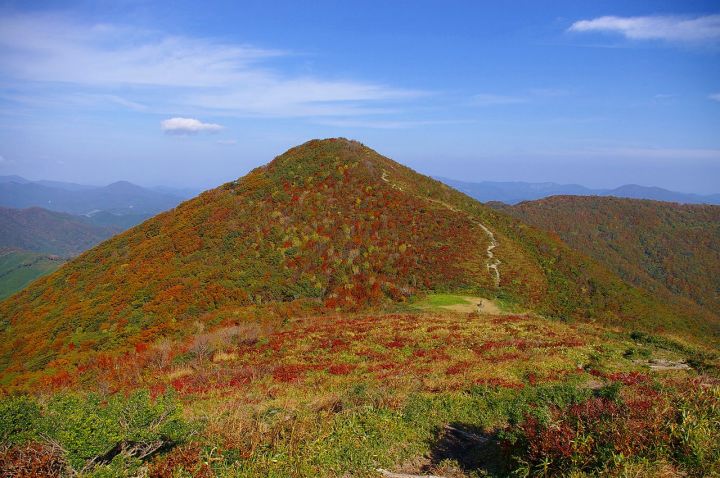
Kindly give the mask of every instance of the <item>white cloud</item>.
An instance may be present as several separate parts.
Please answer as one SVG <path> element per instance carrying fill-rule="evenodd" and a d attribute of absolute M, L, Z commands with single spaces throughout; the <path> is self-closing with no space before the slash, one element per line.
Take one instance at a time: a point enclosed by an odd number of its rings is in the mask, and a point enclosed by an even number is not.
<path fill-rule="evenodd" d="M 381 103 L 405 100 L 422 96 L 425 92 L 354 79 L 330 79 L 309 75 L 301 76 L 285 73 L 278 62 L 292 60 L 292 53 L 206 38 L 176 36 L 119 25 L 93 25 L 80 23 L 63 16 L 40 14 L 0 15 L 0 74 L 20 82 L 75 89 L 105 102 L 137 110 L 147 107 L 156 111 L 208 111 L 239 116 L 299 117 L 304 116 L 353 116 L 384 113 L 394 110 Z M 126 99 L 122 92 L 131 90 L 142 103 Z"/>
<path fill-rule="evenodd" d="M 572 32 L 602 32 L 617 33 L 634 40 L 663 40 L 673 42 L 717 42 L 720 38 L 720 15 L 710 15 L 693 17 L 669 15 L 667 16 L 648 16 L 628 17 L 606 16 L 574 22 L 568 30 Z"/>
<path fill-rule="evenodd" d="M 719 101 L 720 103 L 720 93 L 716 93 L 708 96 L 708 98 L 715 101 Z"/>
<path fill-rule="evenodd" d="M 490 94 L 477 94 L 472 97 L 472 105 L 481 106 L 502 105 L 524 103 L 528 101 L 525 97 Z"/>
<path fill-rule="evenodd" d="M 214 133 L 223 129 L 222 125 L 210 123 L 204 123 L 197 119 L 191 118 L 174 117 L 166 120 L 161 121 L 161 128 L 166 134 L 183 135 L 187 135 L 196 134 L 202 132 Z"/>

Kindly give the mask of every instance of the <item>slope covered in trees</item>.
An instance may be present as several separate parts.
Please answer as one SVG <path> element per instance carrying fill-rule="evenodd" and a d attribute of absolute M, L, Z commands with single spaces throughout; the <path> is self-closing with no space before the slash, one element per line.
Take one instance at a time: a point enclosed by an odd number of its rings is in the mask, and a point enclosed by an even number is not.
<path fill-rule="evenodd" d="M 101 244 L 0 305 L 0 369 L 5 384 L 22 382 L 84 364 L 99 353 L 116 353 L 166 337 L 178 338 L 190 333 L 195 322 L 207 327 L 236 324 L 263 315 L 296 315 L 303 310 L 354 310 L 380 306 L 433 291 L 462 291 L 514 301 L 543 314 L 564 320 L 589 319 L 613 325 L 660 331 L 715 343 L 719 326 L 713 315 L 667 307 L 647 292 L 630 286 L 609 270 L 550 235 L 493 210 L 452 189 L 384 157 L 357 142 L 335 139 L 311 141 L 293 149 L 240 179 L 210 191 Z"/>
<path fill-rule="evenodd" d="M 5 248 L 60 255 L 65 257 L 77 255 L 81 252 L 110 237 L 122 229 L 116 227 L 107 227 L 90 224 L 78 216 L 55 212 L 36 207 L 25 209 L 14 209 L 0 207 L 0 248 Z"/>
<path fill-rule="evenodd" d="M 720 207 L 707 205 L 685 205 L 645 200 L 591 197 L 557 196 L 541 200 L 522 203 L 512 207 L 499 206 L 500 210 L 507 212 L 525 222 L 558 234 L 569 245 L 603 262 L 626 280 L 668 300 L 689 299 L 715 315 L 720 308 Z"/>

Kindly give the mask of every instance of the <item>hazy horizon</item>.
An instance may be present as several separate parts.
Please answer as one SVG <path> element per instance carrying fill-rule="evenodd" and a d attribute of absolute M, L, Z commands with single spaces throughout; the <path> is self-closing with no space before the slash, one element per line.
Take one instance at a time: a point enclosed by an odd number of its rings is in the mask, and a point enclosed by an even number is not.
<path fill-rule="evenodd" d="M 30 177 L 19 175 L 23 179 L 34 182 L 49 181 L 53 181 L 69 183 L 73 183 L 84 186 L 99 187 L 103 187 L 120 182 L 128 182 L 148 189 L 161 188 L 167 188 L 173 190 L 185 190 L 199 193 L 205 190 L 212 189 L 238 178 L 231 178 L 221 183 L 204 185 L 177 185 L 158 183 L 146 183 L 127 180 L 122 178 L 103 183 L 86 183 L 74 181 L 68 181 L 53 179 L 42 177 Z M 625 186 L 638 186 L 650 188 L 659 186 L 651 184 L 626 183 L 607 186 L 590 187 L 585 184 L 568 182 L 564 183 L 553 181 L 523 181 L 511 179 L 507 180 L 489 180 L 485 179 L 475 180 L 464 178 L 455 178 L 442 175 L 428 175 L 436 179 L 443 180 L 448 180 L 473 184 L 479 184 L 484 182 L 493 183 L 512 183 L 535 184 L 552 184 L 560 186 L 578 186 L 587 188 L 593 190 L 613 190 Z M 720 188 L 714 191 L 712 190 L 706 193 L 698 193 L 694 191 L 686 191 L 675 189 L 661 188 L 671 191 L 686 194 L 711 195 L 719 194 Z M 13 174 L 9 174 L 1 176 L 13 176 Z"/>

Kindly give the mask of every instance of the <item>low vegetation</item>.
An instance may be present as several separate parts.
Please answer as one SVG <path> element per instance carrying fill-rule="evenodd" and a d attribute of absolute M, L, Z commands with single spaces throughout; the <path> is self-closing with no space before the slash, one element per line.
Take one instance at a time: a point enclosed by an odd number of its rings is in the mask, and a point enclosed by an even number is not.
<path fill-rule="evenodd" d="M 720 418 L 720 387 L 713 377 L 690 370 L 655 374 L 637 359 L 640 348 L 645 356 L 681 362 L 696 351 L 678 342 L 671 345 L 646 334 L 628 334 L 595 326 L 555 322 L 525 314 L 464 314 L 449 312 L 346 314 L 244 324 L 205 331 L 198 323 L 193 335 L 182 340 L 137 344 L 131 352 L 83 364 L 72 374 L 56 373 L 36 384 L 34 395 L 9 395 L 0 408 L 3 449 L 0 459 L 6 467 L 34 466 L 54 471 L 47 476 L 78 473 L 82 476 L 236 476 L 379 476 L 377 469 L 451 476 L 605 476 L 609 474 L 708 476 L 718 471 L 717 423 Z M 427 300 L 436 303 L 456 302 L 443 296 Z"/>

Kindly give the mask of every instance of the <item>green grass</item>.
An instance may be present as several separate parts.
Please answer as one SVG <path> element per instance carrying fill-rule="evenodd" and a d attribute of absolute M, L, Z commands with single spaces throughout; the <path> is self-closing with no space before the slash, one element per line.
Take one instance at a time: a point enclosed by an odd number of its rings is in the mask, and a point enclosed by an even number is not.
<path fill-rule="evenodd" d="M 437 310 L 449 306 L 465 304 L 471 304 L 466 298 L 468 296 L 464 296 L 453 294 L 439 293 L 437 294 L 430 294 L 419 299 L 409 304 L 411 308 L 415 309 L 432 310 Z"/>
<path fill-rule="evenodd" d="M 64 261 L 50 259 L 48 255 L 21 251 L 12 251 L 0 255 L 0 300 L 1 300 L 21 290 L 35 280 L 54 271 L 62 265 Z"/>
<path fill-rule="evenodd" d="M 522 313 L 527 311 L 526 308 L 522 307 L 518 300 L 512 297 L 503 294 L 499 294 L 493 301 L 502 312 L 509 313 Z"/>

